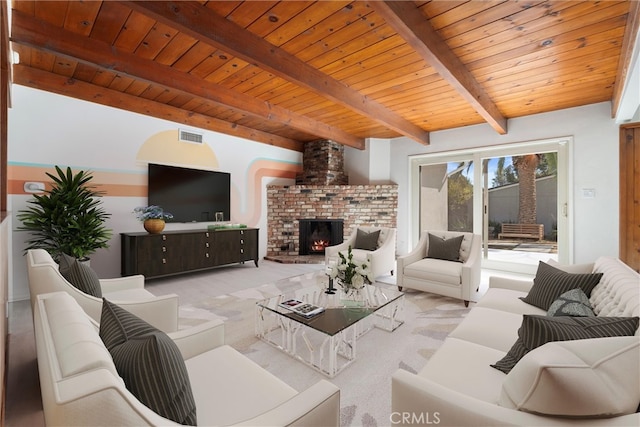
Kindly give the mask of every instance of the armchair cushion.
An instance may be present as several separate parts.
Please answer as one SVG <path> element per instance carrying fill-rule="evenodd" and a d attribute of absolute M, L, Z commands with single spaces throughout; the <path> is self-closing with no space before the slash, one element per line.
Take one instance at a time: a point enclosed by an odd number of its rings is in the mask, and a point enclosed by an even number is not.
<path fill-rule="evenodd" d="M 87 265 L 78 261 L 77 259 L 64 254 L 62 254 L 60 266 L 59 270 L 65 279 L 75 287 L 85 293 L 98 298 L 102 298 L 102 292 L 99 278 L 93 269 L 92 269 Z"/>
<path fill-rule="evenodd" d="M 359 228 L 358 227 L 356 237 L 354 245 L 354 249 L 360 249 L 364 250 L 373 251 L 378 248 L 378 241 L 380 233 L 380 230 L 373 231 L 371 232 L 367 232 Z"/>
<path fill-rule="evenodd" d="M 533 285 L 527 296 L 520 298 L 525 302 L 535 306 L 544 310 L 548 310 L 550 306 L 559 296 L 568 291 L 577 288 L 581 288 L 589 298 L 593 289 L 600 281 L 602 277 L 602 273 L 585 274 L 576 274 L 568 273 L 552 266 L 540 260 Z"/>
<path fill-rule="evenodd" d="M 460 249 L 464 236 L 462 235 L 447 239 L 442 238 L 429 233 L 429 241 L 427 257 L 451 261 L 460 262 Z"/>
<path fill-rule="evenodd" d="M 108 350 L 111 354 L 118 372 L 123 379 L 128 390 L 144 404 L 158 414 L 181 424 L 190 425 L 197 425 L 195 403 L 186 366 L 177 345 L 163 332 L 158 330 L 141 319 L 103 298 L 102 311 L 99 334 Z"/>
<path fill-rule="evenodd" d="M 503 372 L 508 374 L 527 353 L 549 342 L 620 336 L 633 336 L 640 322 L 638 317 L 551 317 L 535 315 L 524 315 L 521 327 L 518 331 L 518 338 L 507 354 L 500 360 L 491 366 Z"/>

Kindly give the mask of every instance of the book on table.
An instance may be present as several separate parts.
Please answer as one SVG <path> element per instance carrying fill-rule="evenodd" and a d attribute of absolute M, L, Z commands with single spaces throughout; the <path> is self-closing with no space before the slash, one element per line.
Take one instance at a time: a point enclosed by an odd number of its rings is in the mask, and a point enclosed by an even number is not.
<path fill-rule="evenodd" d="M 296 299 L 290 299 L 280 303 L 279 306 L 287 309 L 297 314 L 307 318 L 312 317 L 321 313 L 324 312 L 324 308 L 313 304 L 304 302 Z"/>

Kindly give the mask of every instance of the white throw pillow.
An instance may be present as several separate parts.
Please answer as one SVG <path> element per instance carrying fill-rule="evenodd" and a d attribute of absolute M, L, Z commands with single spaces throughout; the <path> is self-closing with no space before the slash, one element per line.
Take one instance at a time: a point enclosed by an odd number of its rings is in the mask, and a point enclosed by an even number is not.
<path fill-rule="evenodd" d="M 539 414 L 577 417 L 612 416 L 635 413 L 640 401 L 640 338 L 636 336 L 591 339 L 551 342 L 531 351 L 520 360 L 507 376 L 503 384 L 499 405 L 506 407 Z"/>

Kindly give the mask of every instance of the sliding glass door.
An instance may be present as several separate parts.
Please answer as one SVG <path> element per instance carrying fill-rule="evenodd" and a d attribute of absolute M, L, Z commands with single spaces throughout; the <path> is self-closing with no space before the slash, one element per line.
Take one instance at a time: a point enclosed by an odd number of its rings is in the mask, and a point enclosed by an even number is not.
<path fill-rule="evenodd" d="M 568 148 L 569 138 L 481 149 L 466 152 L 448 153 L 412 157 L 412 181 L 418 190 L 412 190 L 412 196 L 419 201 L 411 204 L 417 211 L 412 213 L 415 239 L 422 230 L 467 231 L 482 235 L 483 267 L 528 273 L 535 272 L 539 260 L 555 259 L 561 262 L 569 262 L 572 257 L 569 241 L 570 227 L 568 219 Z"/>

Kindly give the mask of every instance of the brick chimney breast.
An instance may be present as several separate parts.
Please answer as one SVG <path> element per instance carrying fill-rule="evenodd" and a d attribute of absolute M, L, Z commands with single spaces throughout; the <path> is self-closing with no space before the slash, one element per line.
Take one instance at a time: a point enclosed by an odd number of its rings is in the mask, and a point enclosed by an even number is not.
<path fill-rule="evenodd" d="M 344 168 L 344 146 L 333 141 L 329 140 L 320 140 L 306 143 L 305 144 L 303 155 L 303 173 L 296 175 L 296 185 L 348 185 L 348 177 L 345 173 Z"/>

